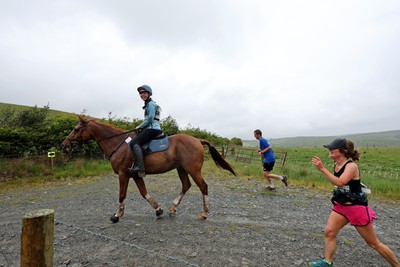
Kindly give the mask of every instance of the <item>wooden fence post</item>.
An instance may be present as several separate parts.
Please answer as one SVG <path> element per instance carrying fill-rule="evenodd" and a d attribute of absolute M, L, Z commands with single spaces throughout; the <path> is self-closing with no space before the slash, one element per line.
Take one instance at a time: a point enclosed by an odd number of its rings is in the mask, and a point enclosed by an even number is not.
<path fill-rule="evenodd" d="M 20 266 L 23 267 L 49 267 L 53 266 L 53 256 L 54 250 L 53 246 L 54 240 L 54 210 L 48 209 L 43 209 L 31 212 L 30 212 L 25 215 L 22 221 L 21 246 L 21 257 Z"/>

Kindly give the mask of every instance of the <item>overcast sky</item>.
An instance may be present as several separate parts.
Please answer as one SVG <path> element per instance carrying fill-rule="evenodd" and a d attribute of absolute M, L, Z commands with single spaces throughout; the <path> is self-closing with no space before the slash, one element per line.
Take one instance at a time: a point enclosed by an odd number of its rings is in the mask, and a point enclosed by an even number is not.
<path fill-rule="evenodd" d="M 261 0 L 220 0 L 216 1 L 198 0 L 147 1 L 127 0 L 116 1 L 86 0 L 29 1 L 0 0 L 0 102 L 43 107 L 49 103 L 50 108 L 79 114 L 85 110 L 87 115 L 107 118 L 109 112 L 118 117 L 143 118 L 142 103 L 135 88 L 145 83 L 153 88 L 153 99 L 163 108 L 162 117 L 173 116 L 181 128 L 191 125 L 228 138 L 237 137 L 247 140 L 253 138 L 253 130 L 259 127 L 267 138 L 306 136 L 344 135 L 354 133 L 374 132 L 400 129 L 400 1 L 394 0 L 277 1 Z"/>

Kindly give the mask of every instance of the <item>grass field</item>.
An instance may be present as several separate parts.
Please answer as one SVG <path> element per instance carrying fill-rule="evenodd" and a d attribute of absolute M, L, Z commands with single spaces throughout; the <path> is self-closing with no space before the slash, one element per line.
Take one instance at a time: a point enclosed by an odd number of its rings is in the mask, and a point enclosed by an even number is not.
<path fill-rule="evenodd" d="M 396 200 L 400 200 L 400 147 L 390 147 L 388 148 L 360 148 L 361 159 L 358 164 L 361 172 L 362 182 L 368 186 L 372 191 L 371 197 L 379 197 Z M 311 157 L 316 156 L 321 158 L 325 166 L 329 169 L 333 170 L 333 162 L 328 156 L 328 150 L 324 148 L 274 148 L 275 151 L 287 151 L 287 160 L 284 167 L 275 166 L 273 173 L 288 175 L 291 184 L 295 185 L 319 188 L 323 190 L 332 190 L 333 185 L 327 181 L 325 177 L 311 164 Z M 234 164 L 240 176 L 251 177 L 259 177 L 262 181 L 261 159 L 256 159 L 249 163 L 245 163 L 235 162 L 232 156 L 229 161 Z"/>
<path fill-rule="evenodd" d="M 60 180 L 75 179 L 112 172 L 110 164 L 107 160 L 86 160 L 78 159 L 73 161 L 64 159 L 61 157 L 55 160 L 54 169 L 50 168 L 49 158 L 0 159 L 0 192 L 16 186 L 29 186 L 46 182 L 52 182 Z M 400 200 L 400 148 L 360 148 L 361 158 L 359 165 L 362 180 L 372 191 L 371 197 L 383 198 L 393 200 Z M 277 151 L 287 150 L 287 159 L 286 164 L 282 167 L 276 166 L 273 172 L 279 174 L 284 174 L 288 176 L 290 185 L 301 186 L 318 188 L 322 190 L 330 191 L 333 187 L 325 178 L 310 162 L 312 156 L 319 156 L 323 161 L 325 166 L 329 169 L 333 169 L 333 162 L 328 156 L 328 151 L 323 148 L 273 148 Z M 234 158 L 228 156 L 228 160 L 235 168 L 239 177 L 260 179 L 260 184 L 264 182 L 262 175 L 261 163 L 260 159 L 256 159 L 249 163 L 245 163 L 235 162 Z M 214 163 L 210 160 L 206 160 L 204 167 L 206 171 L 218 171 Z M 205 158 L 209 158 L 208 154 Z"/>

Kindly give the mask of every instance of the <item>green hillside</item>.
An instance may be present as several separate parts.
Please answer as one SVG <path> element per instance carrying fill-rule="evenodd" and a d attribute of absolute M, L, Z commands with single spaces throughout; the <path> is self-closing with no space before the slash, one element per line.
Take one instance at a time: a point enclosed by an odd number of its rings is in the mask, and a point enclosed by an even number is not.
<path fill-rule="evenodd" d="M 392 130 L 394 131 L 389 131 L 369 133 L 355 134 L 345 135 L 341 136 L 353 141 L 357 147 L 400 147 L 400 130 Z M 320 147 L 325 144 L 329 143 L 338 136 L 325 136 L 321 137 L 317 136 L 306 136 L 302 137 L 294 137 L 284 138 L 268 139 L 274 147 Z M 245 140 L 243 145 L 250 146 L 257 146 L 259 141 L 255 140 Z"/>
<path fill-rule="evenodd" d="M 28 106 L 18 105 L 14 104 L 2 103 L 0 101 L 0 114 L 3 110 L 8 109 L 12 109 L 16 111 L 21 111 L 31 109 L 34 107 Z M 72 117 L 76 118 L 77 114 L 74 114 L 66 112 L 55 110 L 49 109 L 49 113 L 50 117 Z M 42 107 L 37 107 L 40 108 L 44 108 Z"/>
<path fill-rule="evenodd" d="M 370 133 L 344 135 L 342 136 L 354 141 L 357 147 L 400 147 L 400 130 L 395 130 L 393 131 L 389 131 Z M 270 139 L 271 144 L 275 147 L 320 147 L 324 144 L 330 143 L 336 136 L 305 136 L 303 137 L 294 137 Z M 3 109 L 13 109 L 17 111 L 29 109 L 33 107 L 4 103 L 0 103 L 0 114 Z M 77 114 L 74 114 L 66 112 L 49 109 L 49 115 L 52 117 L 76 117 Z M 243 140 L 243 146 L 258 146 L 258 141 L 254 139 L 255 140 Z"/>

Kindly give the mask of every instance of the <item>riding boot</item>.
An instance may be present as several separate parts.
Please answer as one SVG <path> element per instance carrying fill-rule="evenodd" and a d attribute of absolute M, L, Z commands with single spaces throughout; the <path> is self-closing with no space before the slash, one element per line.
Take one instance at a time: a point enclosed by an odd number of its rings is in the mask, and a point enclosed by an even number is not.
<path fill-rule="evenodd" d="M 140 145 L 135 144 L 133 147 L 133 151 L 135 158 L 134 165 L 133 169 L 132 167 L 127 169 L 132 173 L 144 173 L 145 171 L 144 167 L 143 156 L 142 151 Z"/>

